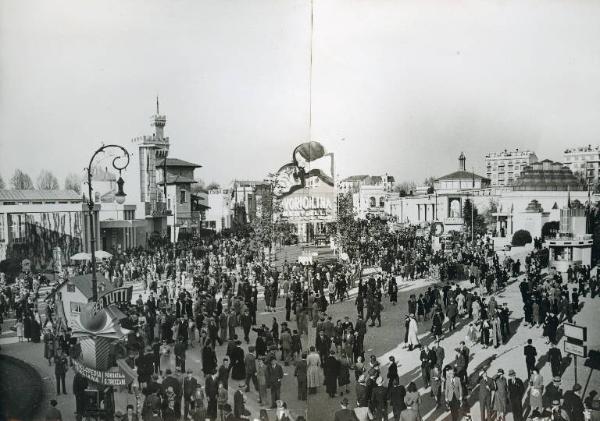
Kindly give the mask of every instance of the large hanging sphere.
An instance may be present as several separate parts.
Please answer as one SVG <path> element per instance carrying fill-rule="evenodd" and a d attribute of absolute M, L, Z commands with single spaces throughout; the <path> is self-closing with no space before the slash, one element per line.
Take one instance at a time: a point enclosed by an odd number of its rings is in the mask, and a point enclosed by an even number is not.
<path fill-rule="evenodd" d="M 80 321 L 82 326 L 89 331 L 93 332 L 98 331 L 103 328 L 105 324 L 107 319 L 107 313 L 103 310 L 99 311 L 95 316 L 93 313 L 94 304 L 96 304 L 92 302 L 86 304 L 82 310 L 80 314 Z"/>

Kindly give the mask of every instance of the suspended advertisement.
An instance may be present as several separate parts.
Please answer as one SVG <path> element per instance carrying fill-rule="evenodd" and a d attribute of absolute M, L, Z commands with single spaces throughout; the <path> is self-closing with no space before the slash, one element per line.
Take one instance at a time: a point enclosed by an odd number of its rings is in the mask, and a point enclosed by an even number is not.
<path fill-rule="evenodd" d="M 335 219 L 335 212 L 336 208 L 335 197 L 334 193 L 318 192 L 311 192 L 302 190 L 282 199 L 281 204 L 282 211 L 281 216 L 289 220 L 327 220 L 331 221 Z"/>
<path fill-rule="evenodd" d="M 284 165 L 278 170 L 275 181 L 274 194 L 281 202 L 281 217 L 285 220 L 292 223 L 311 222 L 335 222 L 337 205 L 334 184 L 334 157 L 332 153 L 327 153 L 324 147 L 318 142 L 310 141 L 297 146 L 292 153 L 292 162 Z"/>

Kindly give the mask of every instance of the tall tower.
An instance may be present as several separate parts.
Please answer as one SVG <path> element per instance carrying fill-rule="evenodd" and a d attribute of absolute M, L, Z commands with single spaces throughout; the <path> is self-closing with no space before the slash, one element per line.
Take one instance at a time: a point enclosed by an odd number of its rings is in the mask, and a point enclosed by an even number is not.
<path fill-rule="evenodd" d="M 462 151 L 458 159 L 459 161 L 459 170 L 462 171 L 466 171 L 466 158 L 463 152 Z"/>
<path fill-rule="evenodd" d="M 151 211 L 156 209 L 156 204 L 159 200 L 159 190 L 156 179 L 156 164 L 167 157 L 169 148 L 169 137 L 164 137 L 164 128 L 166 124 L 166 116 L 160 114 L 159 101 L 157 96 L 156 109 L 156 114 L 152 116 L 152 121 L 151 125 L 155 128 L 153 135 L 146 135 L 134 138 L 132 142 L 138 144 L 139 151 L 140 181 L 140 201 L 148 203 L 146 209 Z"/>

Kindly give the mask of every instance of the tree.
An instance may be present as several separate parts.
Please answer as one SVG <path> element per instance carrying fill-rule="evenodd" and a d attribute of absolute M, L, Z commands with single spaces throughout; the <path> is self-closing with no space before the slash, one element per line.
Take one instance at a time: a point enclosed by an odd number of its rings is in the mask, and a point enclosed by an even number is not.
<path fill-rule="evenodd" d="M 484 235 L 487 233 L 487 229 L 485 221 L 483 216 L 478 213 L 477 207 L 473 205 L 470 199 L 466 199 L 463 206 L 463 214 L 464 226 L 470 237 L 472 228 L 473 230 L 474 237 Z"/>
<path fill-rule="evenodd" d="M 81 194 L 81 177 L 74 173 L 71 173 L 66 176 L 64 183 L 64 186 L 65 190 L 72 190 L 79 194 L 80 192 Z"/>
<path fill-rule="evenodd" d="M 542 238 L 550 237 L 554 237 L 559 231 L 560 226 L 559 221 L 550 221 L 545 223 L 542 227 Z"/>
<path fill-rule="evenodd" d="M 493 214 L 498 212 L 498 204 L 497 200 L 491 199 L 490 198 L 488 208 L 483 212 L 484 221 L 486 225 L 491 231 L 495 231 L 496 222 L 496 218 Z"/>
<path fill-rule="evenodd" d="M 513 235 L 511 243 L 513 246 L 518 247 L 523 246 L 533 241 L 530 232 L 526 230 L 517 230 Z"/>
<path fill-rule="evenodd" d="M 338 194 L 338 210 L 337 221 L 339 236 L 339 242 L 343 251 L 347 253 L 350 258 L 356 257 L 358 253 L 361 234 L 361 227 L 359 222 L 356 218 L 353 208 L 353 202 L 352 193 L 350 192 L 343 194 Z"/>
<path fill-rule="evenodd" d="M 206 186 L 204 181 L 200 179 L 196 180 L 196 183 L 192 184 L 192 185 L 191 189 L 192 193 L 198 193 L 202 191 L 206 190 Z"/>
<path fill-rule="evenodd" d="M 260 196 L 260 213 L 257 205 L 256 217 L 251 222 L 251 226 L 254 238 L 264 246 L 271 248 L 273 242 L 279 233 L 278 231 L 281 221 L 274 218 L 281 213 L 281 200 L 275 196 L 274 191 L 276 181 L 276 177 L 271 173 L 268 177 L 264 186 L 257 186 L 256 196 L 257 200 Z"/>
<path fill-rule="evenodd" d="M 434 187 L 434 182 L 435 184 L 436 177 L 432 176 L 425 178 L 424 183 L 425 186 L 430 187 Z"/>
<path fill-rule="evenodd" d="M 1 175 L 0 176 L 0 190 L 5 189 L 5 184 L 3 179 Z"/>
<path fill-rule="evenodd" d="M 395 184 L 393 188 L 393 191 L 401 194 L 402 197 L 402 192 L 404 192 L 404 195 L 408 195 L 406 194 L 412 195 L 416 189 L 416 185 L 414 181 L 403 181 L 405 182 L 400 182 Z"/>
<path fill-rule="evenodd" d="M 37 189 L 42 190 L 59 190 L 59 184 L 57 179 L 50 171 L 46 170 L 42 170 L 36 179 L 36 183 Z"/>
<path fill-rule="evenodd" d="M 220 186 L 218 182 L 212 181 L 211 184 L 210 182 L 206 188 L 207 190 L 220 189 Z"/>
<path fill-rule="evenodd" d="M 25 173 L 19 169 L 16 169 L 10 181 L 11 188 L 14 190 L 29 190 L 34 189 L 33 183 L 29 175 Z"/>

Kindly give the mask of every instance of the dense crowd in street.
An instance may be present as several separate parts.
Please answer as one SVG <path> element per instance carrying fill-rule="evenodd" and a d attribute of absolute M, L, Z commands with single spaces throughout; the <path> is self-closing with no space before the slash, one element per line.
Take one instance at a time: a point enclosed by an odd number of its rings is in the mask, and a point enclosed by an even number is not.
<path fill-rule="evenodd" d="M 138 407 L 117 408 L 116 417 L 125 420 L 269 419 L 268 409 L 276 420 L 304 419 L 305 413 L 291 414 L 281 390 L 283 382 L 294 382 L 298 400 L 343 398 L 335 420 L 352 419 L 358 415 L 377 420 L 387 419 L 390 412 L 396 420 L 422 419 L 421 402 L 430 398 L 437 409 L 448 410 L 455 421 L 468 412 L 467 397 L 476 392 L 483 420 L 493 415 L 502 420 L 510 411 L 516 421 L 524 419 L 523 395 L 529 393 L 530 417 L 555 414 L 555 419 L 583 420 L 584 405 L 579 383 L 564 393 L 560 385 L 564 359 L 556 346 L 559 324 L 571 320 L 580 308 L 579 296 L 598 295 L 598 275 L 592 277 L 590 267 L 570 269 L 565 283 L 559 273 L 543 272 L 543 256 L 536 249 L 522 262 L 507 258 L 501 261 L 485 239 L 455 244 L 451 250 L 434 249 L 429 238 L 417 236 L 414 227 L 390 232 L 379 220 L 365 225 L 358 259 L 306 265 L 287 261 L 275 268 L 261 247 L 248 238 L 220 237 L 145 250 L 129 250 L 99 264 L 98 269 L 115 287 L 141 282 L 144 293 L 122 308 L 128 318 L 121 323 L 130 333 L 110 349 L 111 366 L 123 359 L 137 375 L 122 392 L 140 395 Z M 53 319 L 53 304 L 50 300 L 43 315 L 38 314 L 38 291 L 43 277 L 23 273 L 10 286 L 4 279 L 0 299 L 0 316 L 15 312 L 18 341 L 44 342 L 44 357 L 55 369 L 57 395 L 66 394 L 65 375 L 82 350 L 70 330 Z M 497 299 L 497 293 L 518 280 L 526 323 L 535 334 L 547 337 L 548 350 L 536 350 L 529 341 L 523 351 L 529 378 L 518 379 L 514 370 L 472 372 L 469 355 L 473 347 L 496 347 L 509 342 L 515 330 L 511 325 L 511 308 Z M 404 312 L 403 344 L 406 352 L 418 352 L 421 363 L 419 388 L 414 380 L 402 385 L 396 359 L 390 355 L 386 370 L 375 355 L 366 355 L 364 341 L 368 330 L 381 327 L 383 311 Z M 412 282 L 421 277 L 437 281 L 422 292 L 410 296 L 405 310 L 398 307 L 398 283 Z M 82 418 L 87 379 L 76 373 L 71 389 L 76 402 L 78 420 Z M 334 320 L 327 309 L 349 299 L 353 301 L 357 316 Z M 552 367 L 553 383 L 546 388 L 537 364 L 544 353 Z M 463 326 L 467 326 L 467 338 L 455 349 L 446 349 L 443 342 Z M 187 363 L 189 350 L 197 347 L 201 352 L 202 372 L 194 372 Z M 260 303 L 266 315 L 284 308 L 285 318 L 272 317 L 270 323 L 256 323 Z M 262 409 L 253 414 L 246 406 L 250 394 Z M 294 380 L 284 377 L 283 367 L 293 367 Z M 89 273 L 91 266 L 84 263 L 76 268 L 76 273 Z M 361 276 L 364 267 L 379 269 L 365 279 Z M 347 400 L 352 387 L 357 402 Z M 428 333 L 423 330 L 424 322 L 432 324 Z M 468 286 L 459 286 L 458 280 L 469 280 Z M 217 350 L 224 351 L 224 357 L 217 359 Z"/>

